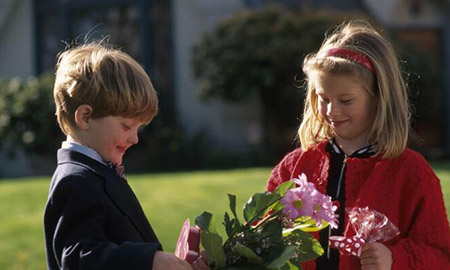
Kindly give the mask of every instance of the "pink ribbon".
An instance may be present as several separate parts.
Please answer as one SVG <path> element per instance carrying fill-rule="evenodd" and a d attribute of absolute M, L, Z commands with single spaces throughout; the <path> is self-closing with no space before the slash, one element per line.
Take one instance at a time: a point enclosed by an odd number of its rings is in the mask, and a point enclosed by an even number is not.
<path fill-rule="evenodd" d="M 178 240 L 176 245 L 175 254 L 178 258 L 185 260 L 191 264 L 199 257 L 200 249 L 199 251 L 200 239 L 200 228 L 192 226 L 190 226 L 190 220 L 186 219 L 181 229 Z"/>
<path fill-rule="evenodd" d="M 335 248 L 339 250 L 341 254 L 349 255 L 360 256 L 362 247 L 365 243 L 384 242 L 389 241 L 401 233 L 397 226 L 393 223 L 383 214 L 367 207 L 362 208 L 358 207 L 346 209 L 349 217 L 349 222 L 356 234 L 354 237 L 336 236 L 330 236 L 329 240 L 331 248 Z"/>

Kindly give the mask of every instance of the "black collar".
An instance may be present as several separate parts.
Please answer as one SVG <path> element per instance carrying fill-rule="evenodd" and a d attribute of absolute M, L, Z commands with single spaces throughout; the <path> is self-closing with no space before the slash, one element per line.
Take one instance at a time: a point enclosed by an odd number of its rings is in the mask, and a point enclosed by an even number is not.
<path fill-rule="evenodd" d="M 357 158 L 364 158 L 369 157 L 375 154 L 375 148 L 376 144 L 370 144 L 366 146 L 359 149 L 348 156 L 348 157 Z M 335 139 L 331 139 L 327 145 L 327 151 L 333 154 L 342 155 L 342 156 L 346 156 L 346 155 L 342 149 L 337 143 Z"/>

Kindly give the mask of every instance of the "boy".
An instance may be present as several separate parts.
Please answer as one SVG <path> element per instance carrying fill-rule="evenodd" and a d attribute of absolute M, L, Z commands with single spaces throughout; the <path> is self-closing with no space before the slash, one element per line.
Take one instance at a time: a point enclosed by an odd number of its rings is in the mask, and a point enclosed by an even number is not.
<path fill-rule="evenodd" d="M 67 137 L 58 151 L 58 165 L 52 178 L 44 218 L 44 226 L 48 269 L 138 269 L 153 270 L 171 269 L 182 270 L 193 269 L 188 263 L 168 253 L 164 252 L 139 203 L 129 185 L 113 168 L 122 165 L 122 158 L 127 149 L 138 142 L 137 132 L 141 125 L 148 124 L 157 113 L 158 107 L 157 95 L 148 76 L 139 64 L 125 53 L 94 43 L 77 47 L 64 52 L 58 57 L 54 94 L 58 124 Z M 196 269 L 202 269 L 206 265 L 202 262 Z"/>

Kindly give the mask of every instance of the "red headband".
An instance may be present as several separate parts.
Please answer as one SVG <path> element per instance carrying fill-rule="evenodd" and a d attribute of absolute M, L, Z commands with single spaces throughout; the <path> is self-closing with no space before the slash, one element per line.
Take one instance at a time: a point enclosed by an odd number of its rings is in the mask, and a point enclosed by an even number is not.
<path fill-rule="evenodd" d="M 376 73 L 372 63 L 368 56 L 348 49 L 342 48 L 335 48 L 333 49 L 329 49 L 326 54 L 326 56 L 330 56 L 348 59 L 365 67 L 371 71 L 374 75 Z"/>

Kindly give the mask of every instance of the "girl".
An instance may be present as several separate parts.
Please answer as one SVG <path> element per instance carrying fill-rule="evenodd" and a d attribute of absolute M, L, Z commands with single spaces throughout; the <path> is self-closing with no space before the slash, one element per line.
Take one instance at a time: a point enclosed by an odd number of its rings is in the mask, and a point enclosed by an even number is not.
<path fill-rule="evenodd" d="M 313 269 L 450 269 L 450 239 L 449 226 L 439 180 L 423 157 L 406 147 L 409 130 L 409 111 L 407 93 L 396 56 L 389 42 L 366 23 L 351 22 L 341 26 L 325 40 L 318 52 L 309 55 L 304 59 L 303 68 L 307 83 L 307 92 L 303 120 L 298 131 L 301 147 L 288 154 L 273 170 L 267 184 L 267 190 L 272 191 L 281 183 L 304 173 L 320 190 L 339 202 L 339 228 L 331 231 L 323 230 L 318 237 L 326 251 L 320 258 L 304 265 L 304 270 Z M 328 234 L 351 236 L 356 234 L 348 223 L 345 207 L 368 207 L 384 214 L 400 228 L 401 234 L 386 243 L 365 244 L 359 257 L 340 255 L 337 250 L 328 248 Z"/>

